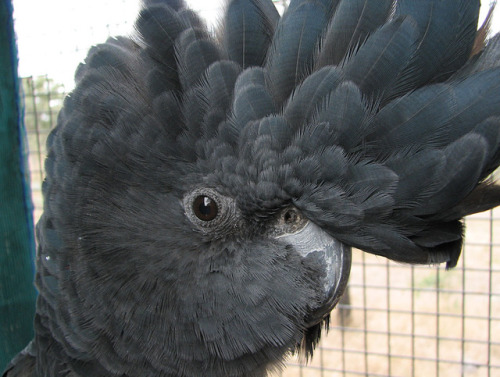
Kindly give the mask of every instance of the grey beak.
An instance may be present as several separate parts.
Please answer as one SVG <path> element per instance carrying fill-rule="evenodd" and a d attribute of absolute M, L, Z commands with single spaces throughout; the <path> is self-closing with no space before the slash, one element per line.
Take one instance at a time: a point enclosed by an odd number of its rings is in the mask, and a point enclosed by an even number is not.
<path fill-rule="evenodd" d="M 323 280 L 324 296 L 323 301 L 320 306 L 314 309 L 312 315 L 307 319 L 307 327 L 313 326 L 321 321 L 324 317 L 328 315 L 338 302 L 344 291 L 349 277 L 351 262 L 351 248 L 332 237 L 312 222 L 310 220 L 305 226 L 296 232 L 291 234 L 283 234 L 276 238 L 292 245 L 304 258 L 309 257 L 315 257 L 324 268 L 324 276 Z"/>

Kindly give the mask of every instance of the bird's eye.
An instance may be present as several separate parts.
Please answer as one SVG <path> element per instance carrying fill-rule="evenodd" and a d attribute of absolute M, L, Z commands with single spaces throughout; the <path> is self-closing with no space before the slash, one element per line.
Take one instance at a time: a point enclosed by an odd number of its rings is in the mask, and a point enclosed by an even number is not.
<path fill-rule="evenodd" d="M 203 195 L 199 195 L 194 199 L 192 208 L 194 213 L 200 220 L 205 221 L 210 221 L 214 220 L 217 216 L 219 210 L 217 203 L 213 199 L 208 196 Z"/>
<path fill-rule="evenodd" d="M 201 231 L 206 234 L 210 234 L 214 236 L 218 236 L 233 231 L 238 223 L 239 213 L 237 210 L 236 204 L 233 198 L 223 195 L 214 189 L 207 187 L 200 187 L 186 193 L 183 199 L 183 205 L 187 218 Z"/>

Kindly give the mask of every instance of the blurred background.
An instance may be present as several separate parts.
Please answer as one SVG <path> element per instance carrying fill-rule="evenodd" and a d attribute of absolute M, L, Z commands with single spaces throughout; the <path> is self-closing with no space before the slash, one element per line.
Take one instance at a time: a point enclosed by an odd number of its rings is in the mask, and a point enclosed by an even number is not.
<path fill-rule="evenodd" d="M 457 267 L 449 272 L 441 266 L 425 266 L 413 267 L 399 264 L 354 250 L 352 271 L 348 290 L 342 302 L 332 314 L 331 326 L 328 336 L 324 336 L 314 358 L 307 365 L 292 357 L 285 369 L 275 376 L 291 377 L 295 376 L 314 377 L 346 376 L 457 377 L 500 376 L 500 236 L 500 209 L 466 218 L 467 233 L 465 249 Z M 73 73 L 92 45 L 103 42 L 110 36 L 131 34 L 140 2 L 133 0 L 87 0 L 83 2 L 63 0 L 14 0 L 14 14 L 19 52 L 19 74 L 21 80 L 29 147 L 29 158 L 35 223 L 40 216 L 43 204 L 40 188 L 44 177 L 45 139 L 54 126 L 65 95 L 73 89 Z M 224 0 L 187 0 L 188 4 L 205 18 L 210 29 L 215 29 Z M 492 24 L 492 34 L 500 30 L 500 10 L 498 8 Z M 483 1 L 481 18 L 485 17 L 490 3 Z M 281 12 L 286 6 L 286 0 L 274 1 Z"/>

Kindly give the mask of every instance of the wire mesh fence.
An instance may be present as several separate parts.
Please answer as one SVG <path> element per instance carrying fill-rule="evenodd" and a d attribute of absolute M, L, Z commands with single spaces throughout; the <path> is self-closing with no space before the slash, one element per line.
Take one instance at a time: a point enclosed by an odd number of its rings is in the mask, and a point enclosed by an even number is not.
<path fill-rule="evenodd" d="M 466 218 L 466 244 L 458 266 L 449 272 L 440 267 L 419 266 L 415 267 L 398 264 L 355 250 L 348 292 L 333 313 L 329 332 L 322 340 L 312 360 L 306 365 L 292 357 L 283 371 L 274 375 L 284 377 L 343 377 L 360 376 L 443 377 L 453 376 L 476 377 L 500 377 L 500 238 L 500 209 Z M 36 220 L 40 216 L 43 204 L 41 192 L 46 137 L 56 123 L 57 115 L 67 91 L 65 86 L 48 75 L 22 78 L 22 84 L 30 157 L 31 182 Z M 116 34 L 115 24 L 106 28 L 108 34 Z"/>
<path fill-rule="evenodd" d="M 327 338 L 322 341 L 318 354 L 309 367 L 292 364 L 282 376 L 481 376 L 500 376 L 500 318 L 498 314 L 500 293 L 498 286 L 500 281 L 498 240 L 493 236 L 498 228 L 498 220 L 493 212 L 473 216 L 467 219 L 467 243 L 460 264 L 452 271 L 424 266 L 415 267 L 396 264 L 356 251 L 349 286 L 349 300 L 345 300 L 333 313 L 334 319 L 332 328 Z"/>

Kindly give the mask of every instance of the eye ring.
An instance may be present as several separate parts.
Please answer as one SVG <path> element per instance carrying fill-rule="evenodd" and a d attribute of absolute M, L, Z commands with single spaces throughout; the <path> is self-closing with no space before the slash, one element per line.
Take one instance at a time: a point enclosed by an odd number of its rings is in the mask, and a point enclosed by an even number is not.
<path fill-rule="evenodd" d="M 218 216 L 219 210 L 217 202 L 209 196 L 205 195 L 199 195 L 194 198 L 192 205 L 193 212 L 197 218 L 203 221 L 207 222 L 212 221 Z"/>

